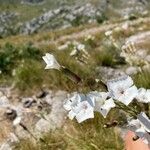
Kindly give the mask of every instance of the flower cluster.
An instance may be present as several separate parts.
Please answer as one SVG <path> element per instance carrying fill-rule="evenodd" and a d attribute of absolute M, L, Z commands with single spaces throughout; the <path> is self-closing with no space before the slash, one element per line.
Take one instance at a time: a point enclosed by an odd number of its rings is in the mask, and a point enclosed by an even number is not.
<path fill-rule="evenodd" d="M 92 99 L 87 95 L 75 93 L 72 97 L 68 99 L 66 103 L 65 102 L 64 107 L 68 112 L 69 110 L 69 114 L 68 115 L 70 119 L 73 119 L 75 117 L 79 123 L 89 118 L 94 118 L 94 103 L 93 99 Z"/>
<path fill-rule="evenodd" d="M 70 54 L 70 56 L 74 57 L 78 62 L 82 63 L 86 63 L 89 57 L 89 54 L 85 48 L 85 45 L 77 42 L 74 42 L 73 44 L 73 48 Z"/>
<path fill-rule="evenodd" d="M 114 34 L 113 36 L 115 30 L 109 30 L 105 32 L 105 35 L 116 48 L 119 48 L 119 46 L 116 39 L 114 38 Z"/>
<path fill-rule="evenodd" d="M 135 99 L 138 102 L 146 103 L 150 103 L 150 90 L 147 90 L 143 88 L 137 89 L 137 87 L 133 84 L 133 80 L 128 76 L 124 76 L 119 78 L 118 78 L 107 82 L 107 86 L 108 92 L 102 92 L 94 91 L 87 94 L 84 94 L 74 93 L 72 97 L 71 97 L 64 103 L 64 107 L 69 113 L 68 115 L 70 119 L 76 118 L 79 123 L 86 120 L 90 118 L 94 118 L 94 111 L 96 111 L 100 112 L 103 116 L 105 118 L 111 109 L 116 107 L 117 105 L 118 107 L 118 102 L 126 107 Z M 150 121 L 146 115 L 144 114 L 146 113 L 142 113 L 138 115 L 136 120 L 132 118 L 129 122 L 128 128 L 129 127 L 131 127 L 133 132 L 135 132 L 137 136 L 143 139 L 144 137 L 144 142 L 147 143 L 149 142 L 150 134 L 149 136 L 150 130 Z"/>
<path fill-rule="evenodd" d="M 111 108 L 115 107 L 115 104 L 112 98 L 108 98 L 108 93 L 103 92 L 99 92 L 95 91 L 87 94 L 88 95 L 75 93 L 74 92 L 73 96 L 68 99 L 64 104 L 64 108 L 68 111 L 69 111 L 68 117 L 72 120 L 75 117 L 79 123 L 80 123 L 85 120 L 90 118 L 94 118 L 94 111 L 96 111 L 100 112 L 103 116 L 104 117 L 106 117 Z"/>
<path fill-rule="evenodd" d="M 69 114 L 70 117 L 70 112 L 74 114 L 74 116 L 79 115 L 77 114 L 81 112 L 80 111 L 87 110 L 83 112 L 85 112 L 86 116 L 84 120 L 83 121 L 89 118 L 94 115 L 90 115 L 93 114 L 92 110 L 100 112 L 105 118 L 111 109 L 115 107 L 115 101 L 119 101 L 126 105 L 127 105 L 138 95 L 138 91 L 136 87 L 133 85 L 133 81 L 132 80 L 129 76 L 125 76 L 118 79 L 108 81 L 107 84 L 108 92 L 102 92 L 94 91 L 87 94 L 80 94 L 76 93 L 70 98 L 67 101 L 64 105 L 64 107 L 65 109 L 70 111 Z M 88 110 L 88 108 L 91 113 L 89 113 L 89 117 L 87 114 Z M 85 102 L 86 103 L 86 107 L 79 107 L 82 105 L 84 105 L 85 106 Z M 91 108 L 92 106 L 93 108 L 93 109 Z M 84 113 L 82 114 L 83 116 L 84 114 Z M 76 111 L 77 109 L 78 111 Z M 71 119 L 73 119 L 72 117 Z"/>
<path fill-rule="evenodd" d="M 150 121 L 149 116 L 146 115 L 145 112 L 141 112 L 141 113 L 133 107 L 132 102 L 140 103 L 143 105 L 148 105 L 150 102 L 150 89 L 139 88 L 139 89 L 135 86 L 133 81 L 131 77 L 130 77 L 126 75 L 125 76 L 117 78 L 117 79 L 110 80 L 106 83 L 107 91 L 107 92 L 92 91 L 88 93 L 85 94 L 81 93 L 73 93 L 64 103 L 64 107 L 68 112 L 68 116 L 71 120 L 75 118 L 76 118 L 77 122 L 80 123 L 88 119 L 93 118 L 94 118 L 94 111 L 100 112 L 105 119 L 107 115 L 112 108 L 116 108 L 116 107 L 124 111 L 130 115 L 131 117 L 132 118 L 128 119 L 128 123 L 127 127 L 131 130 L 134 131 L 137 137 L 135 138 L 142 138 L 143 140 L 146 144 L 150 143 Z M 58 69 L 70 76 L 75 77 L 78 82 L 79 77 L 72 72 L 66 69 L 64 71 L 64 67 L 59 65 L 54 56 L 50 54 L 46 54 L 43 58 L 47 65 L 47 67 L 45 68 L 52 69 Z"/>

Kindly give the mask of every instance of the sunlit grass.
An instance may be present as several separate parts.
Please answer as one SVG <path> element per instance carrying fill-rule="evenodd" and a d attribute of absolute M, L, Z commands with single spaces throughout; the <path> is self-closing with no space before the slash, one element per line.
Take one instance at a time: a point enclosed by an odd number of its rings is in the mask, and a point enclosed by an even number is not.
<path fill-rule="evenodd" d="M 30 43 L 29 43 L 25 46 L 20 46 L 22 45 L 16 46 L 11 45 L 13 44 L 7 44 L 1 48 L 2 53 L 6 54 L 4 55 L 4 59 L 5 61 L 8 56 L 8 62 L 4 64 L 3 62 L 2 66 L 5 70 L 7 67 L 9 72 L 5 72 L 2 69 L 2 73 L 6 73 L 6 78 L 9 75 L 16 85 L 16 89 L 17 88 L 22 91 L 32 91 L 29 89 L 35 89 L 35 88 L 39 89 L 42 88 L 42 84 L 51 89 L 56 90 L 60 89 L 65 90 L 70 92 L 73 91 L 77 90 L 79 88 L 84 90 L 82 91 L 87 91 L 91 90 L 91 86 L 95 87 L 94 83 L 95 78 L 98 78 L 95 69 L 98 65 L 105 66 L 112 66 L 112 67 L 116 65 L 115 58 L 116 52 L 112 52 L 115 50 L 111 47 L 111 45 L 104 48 L 100 51 L 94 50 L 94 48 L 91 52 L 91 49 L 95 47 L 96 49 L 96 45 L 86 45 L 87 51 L 89 51 L 89 55 L 90 55 L 89 59 L 87 60 L 87 64 L 82 64 L 78 63 L 75 59 L 70 56 L 70 49 L 63 51 L 59 51 L 54 49 L 50 49 L 46 48 L 45 50 L 41 50 L 35 47 Z M 45 63 L 42 58 L 42 56 L 45 52 L 52 53 L 56 58 L 60 64 L 66 67 L 72 71 L 83 79 L 82 89 L 81 85 L 77 85 L 68 79 L 67 76 L 63 75 L 60 71 L 56 70 L 46 70 L 44 69 L 46 64 Z"/>
<path fill-rule="evenodd" d="M 150 72 L 148 71 L 143 71 L 141 72 L 140 72 L 137 74 L 133 76 L 133 78 L 136 86 L 137 85 L 139 87 L 141 87 L 149 89 L 150 87 Z"/>

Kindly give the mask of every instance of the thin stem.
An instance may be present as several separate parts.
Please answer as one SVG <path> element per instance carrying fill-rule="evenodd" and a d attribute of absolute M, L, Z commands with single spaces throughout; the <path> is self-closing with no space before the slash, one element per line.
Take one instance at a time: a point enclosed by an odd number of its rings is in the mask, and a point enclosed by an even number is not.
<path fill-rule="evenodd" d="M 76 74 L 75 73 L 71 71 L 67 68 L 63 66 L 62 66 L 60 70 L 60 71 L 66 75 L 69 79 L 78 84 L 78 83 L 82 82 L 81 78 Z"/>
<path fill-rule="evenodd" d="M 115 103 L 118 108 L 121 109 L 126 112 L 130 115 L 134 117 L 138 116 L 137 115 L 137 111 L 130 107 L 125 105 L 122 103 L 116 100 Z"/>

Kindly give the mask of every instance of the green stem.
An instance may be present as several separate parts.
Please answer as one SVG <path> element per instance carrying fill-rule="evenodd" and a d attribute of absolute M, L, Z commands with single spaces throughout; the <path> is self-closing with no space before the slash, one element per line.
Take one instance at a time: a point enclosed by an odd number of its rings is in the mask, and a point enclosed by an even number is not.
<path fill-rule="evenodd" d="M 137 111 L 135 110 L 131 107 L 127 106 L 122 103 L 118 101 L 115 101 L 116 106 L 118 106 L 118 108 L 119 108 L 126 112 L 131 116 L 136 117 L 137 115 Z"/>
<path fill-rule="evenodd" d="M 66 75 L 69 79 L 78 84 L 78 83 L 82 82 L 81 78 L 79 76 L 68 69 L 66 67 L 62 66 L 60 69 L 60 71 Z"/>

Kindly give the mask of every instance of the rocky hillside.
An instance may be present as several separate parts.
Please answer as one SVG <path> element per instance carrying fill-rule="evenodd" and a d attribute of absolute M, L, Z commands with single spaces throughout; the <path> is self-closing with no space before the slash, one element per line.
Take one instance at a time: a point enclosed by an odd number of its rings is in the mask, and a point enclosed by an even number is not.
<path fill-rule="evenodd" d="M 66 1 L 57 1 L 57 3 L 53 2 L 46 1 L 42 3 L 41 0 L 26 0 L 22 1 L 18 1 L 10 6 L 9 1 L 3 2 L 1 6 L 3 11 L 0 11 L 0 34 L 2 38 L 9 35 L 20 34 L 30 34 L 54 29 L 67 28 L 72 26 L 76 26 L 84 24 L 95 23 L 102 23 L 109 20 L 131 19 L 135 19 L 141 16 L 146 16 L 150 14 L 148 13 L 150 2 L 146 0 L 140 0 L 124 1 L 120 0 L 114 1 L 107 1 L 103 0 L 99 2 L 95 0 L 94 2 L 85 0 L 82 3 L 73 1 L 69 3 Z M 31 7 L 32 11 L 26 12 L 27 6 Z M 28 3 L 34 3 L 35 5 L 28 6 L 27 2 Z M 38 5 L 39 1 L 41 3 L 42 4 Z M 10 3 L 11 5 L 11 0 Z"/>
<path fill-rule="evenodd" d="M 67 118 L 67 114 L 63 107 L 64 101 L 75 91 L 79 91 L 84 93 L 94 90 L 101 91 L 104 87 L 99 84 L 101 80 L 105 82 L 109 79 L 115 78 L 122 75 L 130 75 L 133 79 L 136 86 L 150 89 L 150 74 L 149 69 L 150 65 L 150 0 L 131 0 L 129 1 L 121 0 L 44 0 L 0 0 L 0 121 L 0 150 L 33 150 L 60 149 L 64 150 L 77 149 L 99 149 L 103 150 L 112 149 L 123 149 L 123 143 L 121 138 L 119 137 L 118 128 L 104 129 L 104 124 L 118 118 L 119 111 L 112 111 L 106 120 L 99 114 L 95 114 L 95 119 L 77 125 L 75 121 L 70 122 Z M 65 66 L 83 79 L 82 85 L 73 83 L 66 75 L 56 70 L 45 70 L 45 64 L 41 57 L 47 53 L 52 53 L 61 65 Z M 21 119 L 21 124 L 16 122 Z"/>

